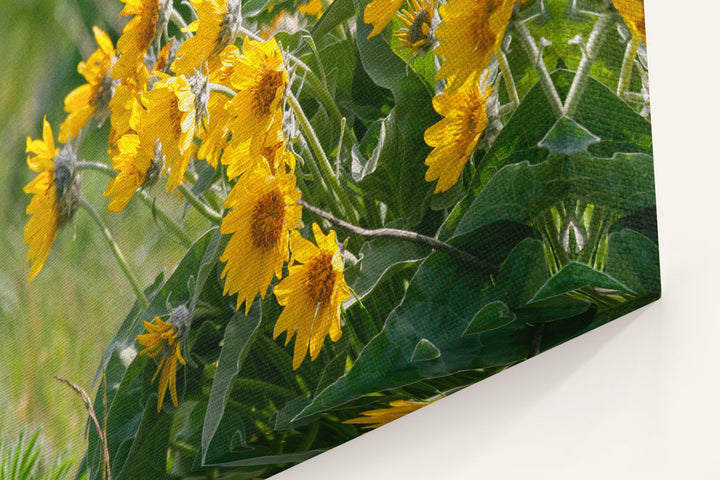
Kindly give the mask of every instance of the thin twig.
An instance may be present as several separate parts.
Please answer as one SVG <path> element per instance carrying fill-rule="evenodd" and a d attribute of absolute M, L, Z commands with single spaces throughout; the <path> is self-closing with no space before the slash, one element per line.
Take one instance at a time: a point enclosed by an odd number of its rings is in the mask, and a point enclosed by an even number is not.
<path fill-rule="evenodd" d="M 103 446 L 103 453 L 104 465 L 106 470 L 107 480 L 111 480 L 110 460 L 109 453 L 105 436 L 101 428 L 89 396 L 83 388 L 68 379 L 55 375 L 55 379 L 66 384 L 76 392 L 83 402 L 87 411 L 93 422 L 101 443 Z"/>
<path fill-rule="evenodd" d="M 366 229 L 352 224 L 336 217 L 330 213 L 313 206 L 302 200 L 301 199 L 298 203 L 308 210 L 338 227 L 360 236 L 371 238 L 392 238 L 411 242 L 427 246 L 433 249 L 443 251 L 451 255 L 464 262 L 486 271 L 497 272 L 498 266 L 482 260 L 467 252 L 459 249 L 449 244 L 435 238 L 426 236 L 415 232 L 392 228 Z"/>

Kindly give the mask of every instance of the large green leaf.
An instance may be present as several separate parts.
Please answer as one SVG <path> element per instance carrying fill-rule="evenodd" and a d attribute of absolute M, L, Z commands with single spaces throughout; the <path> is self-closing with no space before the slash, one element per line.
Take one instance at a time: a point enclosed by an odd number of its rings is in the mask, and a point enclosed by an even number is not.
<path fill-rule="evenodd" d="M 163 415 L 156 410 L 157 400 L 157 395 L 153 394 L 148 398 L 135 440 L 132 444 L 123 468 L 114 478 L 121 480 L 133 480 L 139 478 L 151 478 L 161 480 L 169 477 L 166 472 L 167 447 L 172 417 L 168 415 Z"/>
<path fill-rule="evenodd" d="M 638 114 L 606 86 L 591 77 L 584 93 L 574 117 L 577 122 L 595 135 L 601 138 L 600 142 L 590 146 L 588 150 L 594 157 L 610 157 L 617 153 L 644 153 L 652 156 L 652 134 L 650 122 Z"/>
<path fill-rule="evenodd" d="M 392 115 L 387 118 L 386 140 L 376 146 L 378 160 L 373 169 L 368 171 L 360 183 L 362 188 L 387 204 L 397 218 L 404 218 L 410 226 L 420 223 L 428 203 L 432 186 L 423 179 L 426 169 L 424 161 L 431 149 L 424 142 L 424 131 L 440 119 L 432 106 L 433 89 L 414 70 L 406 70 L 406 65 L 392 50 L 386 36 L 380 35 L 367 39 L 372 27 L 363 22 L 362 16 L 365 0 L 355 0 L 357 31 L 357 45 L 363 67 L 374 83 L 392 92 L 395 102 Z"/>
<path fill-rule="evenodd" d="M 385 277 L 400 269 L 405 268 L 417 262 L 429 254 L 429 249 L 415 243 L 400 241 L 394 239 L 378 238 L 364 243 L 360 250 L 360 261 L 346 270 L 345 275 L 346 280 L 356 294 L 361 299 L 372 291 L 379 282 Z"/>
<path fill-rule="evenodd" d="M 466 214 L 458 225 L 455 233 L 459 235 L 500 220 L 507 220 L 529 224 L 541 214 L 564 199 L 575 199 L 612 209 L 617 214 L 622 216 L 655 204 L 652 158 L 644 154 L 617 154 L 611 159 L 595 158 L 583 153 L 570 156 L 553 156 L 547 161 L 537 165 L 531 165 L 527 162 L 506 166 L 494 176 L 483 191 L 477 196 Z"/>
<path fill-rule="evenodd" d="M 605 263 L 605 272 L 612 275 L 643 296 L 659 299 L 661 292 L 658 246 L 642 234 L 632 230 L 625 229 L 609 235 L 608 242 L 608 251 Z"/>
<path fill-rule="evenodd" d="M 241 369 L 244 358 L 250 350 L 250 346 L 254 339 L 262 318 L 260 302 L 256 300 L 246 316 L 243 311 L 238 311 L 228 323 L 225 332 L 222 349 L 210 392 L 207 409 L 203 426 L 201 448 L 202 446 L 202 463 L 206 463 L 206 456 L 211 442 L 215 436 L 225 412 L 225 408 L 232 388 L 233 382 Z"/>
<path fill-rule="evenodd" d="M 588 265 L 576 262 L 571 262 L 565 265 L 540 288 L 530 301 L 530 303 L 547 299 L 575 291 L 587 287 L 594 287 L 625 292 L 633 294 L 637 293 L 630 289 L 619 281 L 606 273 L 594 269 Z"/>

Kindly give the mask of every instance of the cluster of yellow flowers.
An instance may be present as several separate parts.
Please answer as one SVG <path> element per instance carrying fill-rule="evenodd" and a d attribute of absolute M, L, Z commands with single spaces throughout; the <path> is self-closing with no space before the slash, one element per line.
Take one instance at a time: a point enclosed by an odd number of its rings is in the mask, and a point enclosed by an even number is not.
<path fill-rule="evenodd" d="M 423 53 L 435 48 L 435 54 L 443 60 L 434 80 L 446 82 L 444 91 L 435 95 L 432 106 L 444 118 L 426 130 L 425 141 L 433 149 L 424 163 L 429 167 L 424 178 L 429 182 L 437 181 L 434 193 L 445 192 L 456 184 L 462 171 L 469 160 L 488 124 L 487 101 L 492 92 L 492 87 L 486 84 L 487 70 L 493 58 L 499 51 L 516 4 L 525 4 L 532 0 L 450 0 L 437 7 L 437 0 L 429 1 L 407 0 L 407 9 L 401 9 L 406 0 L 371 0 L 362 13 L 364 22 L 373 26 L 368 38 L 376 36 L 386 28 L 396 15 L 403 26 L 392 35 L 399 40 L 399 49 L 408 49 L 412 52 Z M 645 42 L 644 11 L 643 0 L 613 0 L 614 5 L 625 21 L 634 37 Z M 442 21 L 437 20 L 436 9 Z"/>
<path fill-rule="evenodd" d="M 372 0 L 364 10 L 364 22 L 374 25 L 369 38 L 379 34 L 392 20 L 396 14 L 405 26 L 393 34 L 400 42 L 400 48 L 406 48 L 414 52 L 421 52 L 431 49 L 437 41 L 436 54 L 444 60 L 436 74 L 436 81 L 446 81 L 445 90 L 434 97 L 432 106 L 444 118 L 425 131 L 425 141 L 432 149 L 425 162 L 428 167 L 425 178 L 429 183 L 437 180 L 435 193 L 445 192 L 456 184 L 463 169 L 467 163 L 488 123 L 487 100 L 493 89 L 485 83 L 485 73 L 493 57 L 500 47 L 514 7 L 516 0 L 451 0 L 439 7 L 438 12 L 442 20 L 438 25 L 433 24 L 435 5 L 428 2 L 421 4 L 416 0 L 408 0 L 408 8 L 399 11 L 405 0 Z M 528 0 L 519 0 L 522 4 Z"/>
<path fill-rule="evenodd" d="M 109 199 L 108 211 L 121 212 L 137 192 L 167 175 L 167 191 L 173 191 L 183 183 L 191 159 L 205 160 L 213 167 L 223 164 L 232 187 L 224 203 L 226 212 L 219 230 L 230 237 L 222 256 L 225 294 L 237 294 L 237 305 L 249 310 L 258 293 L 263 299 L 274 277 L 282 279 L 284 265 L 289 262 L 289 275 L 274 288 L 277 299 L 284 309 L 274 329 L 275 338 L 286 331 L 286 343 L 296 334 L 292 367 L 298 369 L 309 350 L 312 361 L 317 357 L 328 333 L 334 342 L 341 336 L 340 304 L 350 296 L 343 274 L 343 262 L 334 231 L 325 235 L 315 223 L 312 228 L 316 245 L 300 236 L 301 219 L 300 192 L 296 187 L 294 155 L 286 149 L 288 141 L 283 131 L 283 98 L 289 81 L 282 52 L 275 39 L 264 41 L 242 38 L 242 51 L 235 45 L 241 26 L 240 0 L 190 0 L 198 19 L 183 29 L 185 41 L 171 38 L 160 48 L 170 15 L 177 15 L 170 0 L 121 0 L 126 4 L 120 15 L 130 16 L 115 49 L 108 35 L 95 26 L 94 31 L 99 48 L 77 68 L 87 83 L 72 91 L 64 100 L 67 117 L 60 127 L 59 141 L 69 143 L 64 151 L 55 148 L 51 127 L 45 119 L 42 140 L 27 140 L 28 166 L 40 174 L 24 190 L 34 195 L 27 212 L 33 215 L 25 229 L 31 280 L 42 268 L 59 228 L 72 217 L 81 198 L 72 145 L 92 119 L 110 115 L 109 153 L 116 175 L 109 180 L 105 194 Z M 185 363 L 180 349 L 182 340 L 171 320 L 145 324 L 147 332 L 137 339 L 151 358 L 161 353 L 159 409 L 168 388 L 173 402 L 177 406 L 175 381 L 177 362 Z"/>

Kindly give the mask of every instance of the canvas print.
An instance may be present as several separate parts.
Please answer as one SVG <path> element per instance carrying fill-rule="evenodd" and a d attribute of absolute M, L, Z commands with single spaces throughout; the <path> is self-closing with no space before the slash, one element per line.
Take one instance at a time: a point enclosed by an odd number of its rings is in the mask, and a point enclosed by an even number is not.
<path fill-rule="evenodd" d="M 126 0 L 80 1 L 74 9 L 58 0 L 53 8 L 73 18 L 84 47 L 76 71 L 50 81 L 60 93 L 46 98 L 25 131 L 13 130 L 25 149 L 11 162 L 18 194 L 5 200 L 22 206 L 8 237 L 14 264 L 2 266 L 22 277 L 0 314 L 26 316 L 45 328 L 38 372 L 15 369 L 1 381 L 21 384 L 25 375 L 57 376 L 41 389 L 24 390 L 28 405 L 49 392 L 55 400 L 41 411 L 46 428 L 74 429 L 85 441 L 53 466 L 28 460 L 26 471 L 89 479 L 266 478 L 487 378 L 657 299 L 660 292 L 646 39 L 643 0 Z M 30 458 L 39 435 L 26 430 L 18 440 L 6 439 L 2 458 Z M 29 424 L 28 407 L 12 397 L 7 404 Z M 3 358 L 18 355 L 24 339 L 2 346 Z M 65 368 L 73 351 L 84 370 Z M 56 338 L 51 328 L 75 333 Z"/>

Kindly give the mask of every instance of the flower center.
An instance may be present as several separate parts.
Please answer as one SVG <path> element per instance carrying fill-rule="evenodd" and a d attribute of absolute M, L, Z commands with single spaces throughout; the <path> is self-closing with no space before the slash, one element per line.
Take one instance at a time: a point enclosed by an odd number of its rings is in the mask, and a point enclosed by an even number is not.
<path fill-rule="evenodd" d="M 272 104 L 276 97 L 278 90 L 284 86 L 283 76 L 282 72 L 268 68 L 268 65 L 263 65 L 261 74 L 253 93 L 253 110 L 256 115 L 260 117 L 267 116 L 270 112 Z"/>
<path fill-rule="evenodd" d="M 275 159 L 278 152 L 283 145 L 283 142 L 278 142 L 268 146 L 263 146 L 261 149 L 261 154 L 267 161 L 272 170 L 275 171 L 277 167 Z"/>
<path fill-rule="evenodd" d="M 427 39 L 427 34 L 431 25 L 430 12 L 424 7 L 417 11 L 416 15 L 408 29 L 407 37 L 409 42 L 412 44 L 419 42 L 425 42 Z M 423 27 L 427 26 L 427 28 Z"/>
<path fill-rule="evenodd" d="M 333 268 L 332 261 L 333 254 L 329 252 L 321 252 L 314 257 L 307 265 L 306 294 L 314 305 L 320 304 L 321 308 L 329 305 L 331 298 L 336 277 L 336 273 Z"/>
<path fill-rule="evenodd" d="M 285 220 L 285 202 L 281 191 L 277 188 L 262 195 L 253 208 L 252 217 L 250 228 L 253 244 L 257 248 L 264 249 L 268 249 L 277 245 L 280 240 Z"/>

